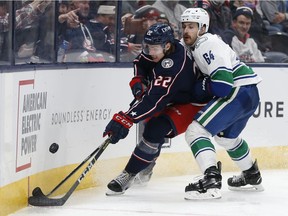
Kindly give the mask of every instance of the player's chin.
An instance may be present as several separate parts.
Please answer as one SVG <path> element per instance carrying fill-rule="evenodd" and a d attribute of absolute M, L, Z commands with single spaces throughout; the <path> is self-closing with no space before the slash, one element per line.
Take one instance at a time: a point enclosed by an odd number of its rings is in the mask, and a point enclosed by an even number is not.
<path fill-rule="evenodd" d="M 156 56 L 153 57 L 152 55 L 152 58 L 153 62 L 157 63 L 158 62 L 159 62 L 161 58 L 160 58 Z"/>
<path fill-rule="evenodd" d="M 183 37 L 183 39 L 186 45 L 192 45 L 193 43 L 191 42 L 193 42 L 190 37 Z"/>

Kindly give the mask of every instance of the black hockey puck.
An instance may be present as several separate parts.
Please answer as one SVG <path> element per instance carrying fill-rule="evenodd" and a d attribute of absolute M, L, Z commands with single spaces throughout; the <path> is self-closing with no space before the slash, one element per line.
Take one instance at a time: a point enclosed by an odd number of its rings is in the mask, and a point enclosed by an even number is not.
<path fill-rule="evenodd" d="M 55 143 L 51 144 L 51 146 L 49 147 L 49 151 L 54 154 L 55 153 L 58 151 L 59 147 L 60 146 L 56 143 Z"/>

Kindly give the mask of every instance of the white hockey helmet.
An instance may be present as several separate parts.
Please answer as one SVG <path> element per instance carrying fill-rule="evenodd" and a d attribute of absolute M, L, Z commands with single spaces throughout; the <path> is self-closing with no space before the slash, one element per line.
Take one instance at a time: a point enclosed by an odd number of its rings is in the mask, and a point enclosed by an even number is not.
<path fill-rule="evenodd" d="M 206 32 L 208 31 L 209 27 L 209 20 L 210 20 L 208 12 L 202 8 L 188 8 L 182 13 L 181 18 L 181 22 L 195 22 L 199 24 L 199 29 L 206 25 Z"/>

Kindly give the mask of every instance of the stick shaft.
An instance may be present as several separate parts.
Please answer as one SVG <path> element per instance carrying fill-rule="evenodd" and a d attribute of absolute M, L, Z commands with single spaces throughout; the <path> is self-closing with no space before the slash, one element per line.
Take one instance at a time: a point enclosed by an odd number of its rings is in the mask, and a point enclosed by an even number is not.
<path fill-rule="evenodd" d="M 28 202 L 30 205 L 37 206 L 61 206 L 65 204 L 65 203 L 81 182 L 85 177 L 90 170 L 91 170 L 93 166 L 104 151 L 109 144 L 111 140 L 108 138 L 100 145 L 98 151 L 86 167 L 79 177 L 74 183 L 68 191 L 63 197 L 54 199 L 44 195 L 40 196 L 32 196 L 28 198 Z"/>
<path fill-rule="evenodd" d="M 88 161 L 91 157 L 97 153 L 100 148 L 99 146 L 97 149 L 96 149 L 87 157 L 71 172 L 56 186 L 45 196 L 49 196 L 51 195 L 60 187 L 76 172 Z"/>

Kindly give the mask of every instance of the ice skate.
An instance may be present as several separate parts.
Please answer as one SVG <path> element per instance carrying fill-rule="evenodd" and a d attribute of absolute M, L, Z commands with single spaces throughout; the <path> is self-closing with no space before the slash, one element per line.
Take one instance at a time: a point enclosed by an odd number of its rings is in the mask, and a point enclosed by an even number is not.
<path fill-rule="evenodd" d="M 153 169 L 156 163 L 154 162 L 156 161 L 153 162 L 146 168 L 138 173 L 135 178 L 133 185 L 140 186 L 146 186 L 150 180 L 153 173 Z"/>
<path fill-rule="evenodd" d="M 135 178 L 135 174 L 131 174 L 127 172 L 124 169 L 124 171 L 110 182 L 107 186 L 109 190 L 106 193 L 107 196 L 111 196 L 124 194 L 124 193 L 132 184 Z"/>
<path fill-rule="evenodd" d="M 216 166 L 209 167 L 204 173 L 204 177 L 194 183 L 190 183 L 185 189 L 185 199 L 188 200 L 195 200 L 212 199 L 221 198 L 221 195 L 220 190 L 222 186 L 222 181 L 221 183 L 222 178 L 221 173 L 221 163 L 220 160 L 217 164 L 217 168 Z"/>
<path fill-rule="evenodd" d="M 264 190 L 263 186 L 261 185 L 262 179 L 260 171 L 259 172 L 257 161 L 255 161 L 253 165 L 250 169 L 247 170 L 242 172 L 240 175 L 229 178 L 227 182 L 228 183 L 228 187 L 230 190 L 239 191 L 257 191 L 259 192 Z"/>

